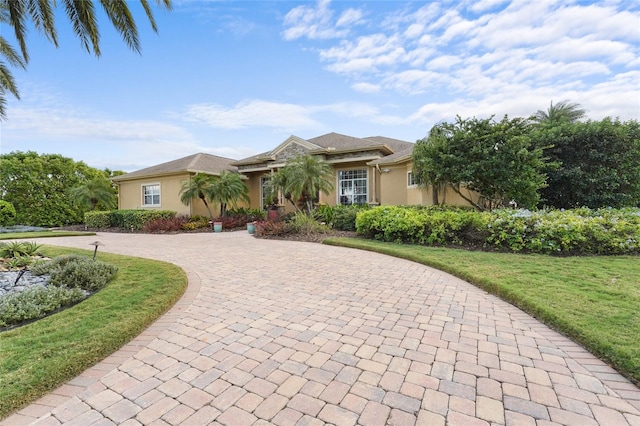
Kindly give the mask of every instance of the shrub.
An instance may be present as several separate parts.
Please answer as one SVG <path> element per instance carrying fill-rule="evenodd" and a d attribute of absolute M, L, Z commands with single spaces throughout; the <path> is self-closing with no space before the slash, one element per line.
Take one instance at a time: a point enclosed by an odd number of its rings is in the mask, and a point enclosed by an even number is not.
<path fill-rule="evenodd" d="M 184 224 L 188 223 L 188 217 L 180 215 L 182 216 L 178 216 L 166 218 L 157 218 L 150 221 L 145 224 L 142 228 L 144 232 L 152 233 L 175 232 L 180 230 Z"/>
<path fill-rule="evenodd" d="M 284 236 L 292 232 L 291 228 L 283 221 L 261 221 L 256 223 L 255 235 L 258 237 L 279 237 Z"/>
<path fill-rule="evenodd" d="M 41 318 L 50 313 L 62 307 L 76 303 L 84 299 L 86 295 L 82 289 L 77 288 L 59 287 L 51 286 L 45 287 L 35 286 L 26 289 L 22 292 L 9 294 L 0 299 L 0 328 L 5 328 L 18 325 L 24 322 Z"/>
<path fill-rule="evenodd" d="M 110 212 L 110 227 L 122 228 L 128 230 L 141 230 L 144 226 L 146 224 L 156 219 L 168 219 L 176 216 L 178 212 L 167 210 L 153 210 L 131 209 L 129 210 L 117 210 Z"/>
<path fill-rule="evenodd" d="M 297 212 L 286 225 L 289 229 L 291 233 L 295 233 L 307 235 L 315 233 L 327 233 L 330 229 L 328 225 L 321 224 L 313 217 L 301 212 Z"/>
<path fill-rule="evenodd" d="M 84 214 L 85 225 L 90 228 L 106 228 L 110 227 L 110 216 L 113 212 L 105 211 L 92 211 Z"/>
<path fill-rule="evenodd" d="M 19 242 L 14 241 L 6 243 L 0 243 L 0 257 L 11 259 L 11 258 L 24 257 L 29 257 L 38 255 L 40 250 L 41 246 L 35 242 Z"/>
<path fill-rule="evenodd" d="M 605 209 L 593 210 L 585 208 L 573 210 L 530 211 L 526 210 L 498 210 L 483 213 L 459 208 L 383 206 L 358 213 L 356 221 L 359 235 L 386 241 L 433 245 L 463 244 L 516 252 L 525 252 L 550 254 L 640 254 L 640 209 Z"/>
<path fill-rule="evenodd" d="M 241 207 L 227 210 L 226 216 L 242 216 L 246 219 L 245 222 L 252 222 L 266 219 L 267 212 L 262 209 L 254 209 Z"/>
<path fill-rule="evenodd" d="M 0 226 L 9 226 L 15 224 L 15 219 L 17 214 L 15 209 L 12 203 L 8 202 L 9 201 L 0 200 Z"/>
<path fill-rule="evenodd" d="M 197 229 L 201 229 L 210 227 L 209 219 L 203 216 L 196 215 L 191 217 L 188 222 L 186 222 L 181 225 L 181 229 L 187 231 L 192 231 Z"/>
<path fill-rule="evenodd" d="M 347 206 L 341 205 L 334 206 L 322 205 L 315 209 L 314 216 L 320 221 L 325 223 L 338 230 L 347 231 L 356 231 L 356 217 L 358 212 L 371 207 L 367 205 L 351 205 Z"/>
<path fill-rule="evenodd" d="M 49 274 L 49 284 L 57 287 L 79 288 L 91 292 L 97 291 L 101 289 L 114 277 L 117 272 L 117 267 L 103 262 L 93 260 L 87 257 L 75 255 L 59 256 L 48 262 L 42 262 L 32 268 L 32 273 L 36 275 Z"/>

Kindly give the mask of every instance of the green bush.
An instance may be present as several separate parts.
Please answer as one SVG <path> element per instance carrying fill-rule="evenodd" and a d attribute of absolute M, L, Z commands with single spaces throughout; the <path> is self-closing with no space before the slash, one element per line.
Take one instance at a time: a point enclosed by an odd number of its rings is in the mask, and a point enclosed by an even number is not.
<path fill-rule="evenodd" d="M 248 208 L 241 207 L 237 208 L 229 209 L 226 212 L 226 216 L 245 216 L 246 222 L 250 222 L 262 220 L 266 219 L 267 212 L 262 209 L 254 209 Z"/>
<path fill-rule="evenodd" d="M 0 200 L 0 226 L 10 226 L 15 224 L 15 219 L 17 214 L 15 209 L 12 203 L 8 202 L 9 201 Z"/>
<path fill-rule="evenodd" d="M 113 213 L 109 211 L 93 211 L 85 213 L 84 217 L 85 225 L 89 228 L 106 228 L 110 227 L 110 215 Z"/>
<path fill-rule="evenodd" d="M 335 206 L 321 205 L 316 208 L 314 215 L 319 221 L 327 224 L 333 228 L 333 229 L 345 231 L 356 231 L 356 217 L 358 212 L 370 208 L 369 205 L 348 205 L 350 206 L 339 205 Z"/>
<path fill-rule="evenodd" d="M 290 229 L 291 233 L 305 234 L 306 235 L 317 233 L 328 233 L 330 229 L 328 225 L 319 223 L 315 218 L 306 214 L 302 212 L 297 212 L 286 224 L 289 229 Z"/>
<path fill-rule="evenodd" d="M 26 289 L 23 292 L 6 295 L 0 298 L 0 329 L 15 326 L 27 321 L 38 319 L 62 307 L 76 303 L 84 299 L 86 295 L 83 289 L 51 286 L 45 287 L 35 286 Z"/>
<path fill-rule="evenodd" d="M 588 209 L 537 211 L 503 209 L 484 213 L 458 208 L 383 206 L 358 213 L 356 221 L 358 235 L 389 242 L 400 242 L 425 245 L 465 245 L 506 251 L 551 254 L 640 254 L 640 209 Z"/>
<path fill-rule="evenodd" d="M 0 257 L 5 258 L 12 259 L 10 258 L 37 256 L 41 247 L 42 246 L 34 242 L 23 242 L 13 241 L 8 243 L 0 242 Z"/>
<path fill-rule="evenodd" d="M 42 262 L 36 265 L 32 269 L 32 273 L 38 275 L 49 274 L 49 279 L 48 283 L 53 286 L 73 288 L 79 288 L 90 292 L 94 292 L 100 290 L 114 277 L 117 272 L 117 267 L 103 262 L 93 260 L 87 257 L 76 255 L 71 255 L 67 256 L 59 256 L 48 262 Z"/>
<path fill-rule="evenodd" d="M 128 210 L 116 210 L 111 212 L 110 219 L 110 226 L 130 230 L 140 230 L 148 223 L 157 219 L 173 219 L 177 214 L 177 212 L 168 210 L 153 210 L 132 209 Z"/>

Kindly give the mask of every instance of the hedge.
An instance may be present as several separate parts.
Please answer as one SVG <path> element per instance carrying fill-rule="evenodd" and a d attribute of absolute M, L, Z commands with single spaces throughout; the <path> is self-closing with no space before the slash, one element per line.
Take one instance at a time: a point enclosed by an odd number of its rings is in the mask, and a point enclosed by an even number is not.
<path fill-rule="evenodd" d="M 159 219 L 172 219 L 176 217 L 177 212 L 169 210 L 152 210 L 130 209 L 129 210 L 97 211 L 85 213 L 85 224 L 90 228 L 101 228 L 112 227 L 130 230 L 141 230 L 147 224 L 152 221 Z"/>
<path fill-rule="evenodd" d="M 569 210 L 541 210 L 537 211 L 505 209 L 488 212 L 480 212 L 456 208 L 384 206 L 359 212 L 356 221 L 357 233 L 362 236 L 384 241 L 425 245 L 457 245 L 479 247 L 485 249 L 517 252 L 551 254 L 604 254 L 608 255 L 631 254 L 640 254 L 640 208 L 614 209 L 592 209 L 584 208 Z"/>

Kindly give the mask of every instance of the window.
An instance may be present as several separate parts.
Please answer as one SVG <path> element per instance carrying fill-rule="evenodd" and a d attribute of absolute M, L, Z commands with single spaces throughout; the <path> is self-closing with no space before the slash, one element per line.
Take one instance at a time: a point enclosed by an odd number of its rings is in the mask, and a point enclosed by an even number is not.
<path fill-rule="evenodd" d="M 416 186 L 417 185 L 417 181 L 413 173 L 412 171 L 408 172 L 408 176 L 407 183 L 408 187 Z"/>
<path fill-rule="evenodd" d="M 154 184 L 150 185 L 142 185 L 143 201 L 143 206 L 160 206 L 160 184 Z"/>
<path fill-rule="evenodd" d="M 261 204 L 263 209 L 268 209 L 270 202 L 271 197 L 270 194 L 271 190 L 270 185 L 271 178 L 269 177 L 261 177 Z"/>
<path fill-rule="evenodd" d="M 367 170 L 365 169 L 359 169 L 355 170 L 341 170 L 338 174 L 339 203 L 343 205 L 360 204 L 366 204 L 368 200 L 367 185 L 368 187 Z"/>

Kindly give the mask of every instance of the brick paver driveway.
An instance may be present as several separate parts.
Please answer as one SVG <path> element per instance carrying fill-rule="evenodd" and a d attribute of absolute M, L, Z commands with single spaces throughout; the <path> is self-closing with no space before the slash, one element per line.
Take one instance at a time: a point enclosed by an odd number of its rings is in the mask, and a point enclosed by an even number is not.
<path fill-rule="evenodd" d="M 243 232 L 215 234 L 149 235 L 102 234 L 96 238 L 106 244 L 101 250 L 174 262 L 188 272 L 190 284 L 187 294 L 171 312 L 121 351 L 2 423 L 11 426 L 35 421 L 40 425 L 68 424 L 239 425 L 267 424 L 286 425 L 334 424 L 339 425 L 503 425 L 640 425 L 640 390 L 576 345 L 515 308 L 457 278 L 424 266 L 378 254 L 316 244 L 258 240 Z M 44 243 L 87 248 L 96 236 L 52 239 Z"/>

